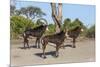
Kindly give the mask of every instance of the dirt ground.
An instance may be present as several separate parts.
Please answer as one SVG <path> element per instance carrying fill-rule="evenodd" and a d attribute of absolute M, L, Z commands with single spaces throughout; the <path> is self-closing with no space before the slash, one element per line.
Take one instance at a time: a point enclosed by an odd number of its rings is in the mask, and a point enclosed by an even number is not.
<path fill-rule="evenodd" d="M 72 42 L 69 41 L 71 40 L 66 40 L 65 44 L 64 42 L 65 48 L 66 49 L 61 48 L 59 51 L 59 57 L 57 58 L 54 57 L 55 51 L 55 47 L 53 43 L 52 45 L 50 44 L 49 43 L 46 49 L 46 57 L 48 58 L 44 59 L 41 57 L 42 53 L 42 49 L 37 49 L 36 47 L 32 47 L 34 44 L 35 40 L 31 40 L 30 45 L 31 48 L 29 49 L 23 49 L 23 44 L 22 40 L 11 40 L 11 66 L 16 66 L 31 65 L 46 64 L 51 64 L 66 63 L 75 63 L 79 62 L 77 63 L 84 62 L 94 62 L 95 60 L 95 40 L 93 39 L 84 39 L 80 41 L 77 41 L 76 44 L 76 48 L 72 48 L 71 46 Z"/>

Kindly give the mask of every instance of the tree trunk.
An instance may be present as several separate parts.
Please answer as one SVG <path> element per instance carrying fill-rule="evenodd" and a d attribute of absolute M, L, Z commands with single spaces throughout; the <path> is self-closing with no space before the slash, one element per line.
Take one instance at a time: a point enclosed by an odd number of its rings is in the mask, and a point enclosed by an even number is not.
<path fill-rule="evenodd" d="M 61 26 L 62 20 L 62 3 L 58 3 L 58 20 Z"/>
<path fill-rule="evenodd" d="M 53 20 L 55 23 L 56 29 L 56 33 L 61 31 L 61 27 L 62 17 L 62 3 L 58 3 L 58 10 L 56 7 L 56 3 L 51 3 L 52 15 Z M 57 13 L 58 13 L 58 14 L 57 15 Z"/>

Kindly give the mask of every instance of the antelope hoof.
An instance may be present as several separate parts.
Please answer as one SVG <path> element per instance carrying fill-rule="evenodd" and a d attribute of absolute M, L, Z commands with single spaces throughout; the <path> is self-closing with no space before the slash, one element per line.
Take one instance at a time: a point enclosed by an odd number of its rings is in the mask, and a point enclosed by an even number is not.
<path fill-rule="evenodd" d="M 65 47 L 61 47 L 64 49 L 65 49 Z"/>
<path fill-rule="evenodd" d="M 56 58 L 60 56 L 59 55 L 55 55 Z"/>
<path fill-rule="evenodd" d="M 26 49 L 26 47 L 23 47 L 23 49 Z"/>
<path fill-rule="evenodd" d="M 30 49 L 30 47 L 27 48 Z"/>
<path fill-rule="evenodd" d="M 46 56 L 44 56 L 43 59 L 46 59 Z"/>
<path fill-rule="evenodd" d="M 57 56 L 59 55 L 55 56 L 56 58 L 60 56 Z"/>
<path fill-rule="evenodd" d="M 72 48 L 76 48 L 76 46 L 72 46 Z"/>
<path fill-rule="evenodd" d="M 38 46 L 35 47 L 38 48 Z"/>
<path fill-rule="evenodd" d="M 36 47 L 39 48 L 40 48 L 40 46 Z"/>
<path fill-rule="evenodd" d="M 46 59 L 47 57 L 42 55 L 43 59 Z"/>

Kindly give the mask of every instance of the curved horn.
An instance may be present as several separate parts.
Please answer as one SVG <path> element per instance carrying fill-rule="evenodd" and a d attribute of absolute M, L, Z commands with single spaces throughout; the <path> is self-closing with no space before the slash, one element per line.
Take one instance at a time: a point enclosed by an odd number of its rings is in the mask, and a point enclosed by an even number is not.
<path fill-rule="evenodd" d="M 43 18 L 39 18 L 36 23 L 38 23 L 42 21 L 46 22 L 43 24 L 48 25 L 47 20 Z"/>

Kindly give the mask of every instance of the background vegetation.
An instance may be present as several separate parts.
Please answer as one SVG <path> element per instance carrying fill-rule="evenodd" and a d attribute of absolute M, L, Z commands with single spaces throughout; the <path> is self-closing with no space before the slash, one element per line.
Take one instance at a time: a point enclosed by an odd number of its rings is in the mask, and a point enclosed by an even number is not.
<path fill-rule="evenodd" d="M 43 16 L 44 15 L 46 15 L 40 8 L 31 6 L 27 7 L 24 7 L 18 10 L 16 10 L 16 7 L 11 5 L 10 8 L 10 34 L 11 32 L 10 36 L 12 40 L 13 39 L 19 38 L 26 28 L 34 28 L 40 25 L 41 24 L 43 23 L 38 23 L 34 22 L 37 20 L 34 18 L 39 18 Z M 77 18 L 73 21 L 72 22 L 70 18 L 66 18 L 63 22 L 62 25 L 62 29 L 67 29 L 71 30 L 77 27 L 77 26 L 81 26 L 84 30 L 81 34 L 81 36 L 87 37 L 90 38 L 95 38 L 95 23 L 93 26 L 89 27 L 89 28 L 84 25 L 82 21 Z M 53 24 L 49 24 L 48 27 L 49 31 L 45 32 L 48 34 L 56 33 L 55 32 L 55 25 Z"/>

